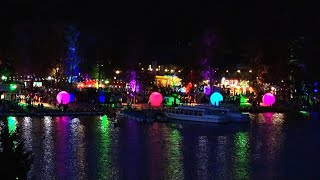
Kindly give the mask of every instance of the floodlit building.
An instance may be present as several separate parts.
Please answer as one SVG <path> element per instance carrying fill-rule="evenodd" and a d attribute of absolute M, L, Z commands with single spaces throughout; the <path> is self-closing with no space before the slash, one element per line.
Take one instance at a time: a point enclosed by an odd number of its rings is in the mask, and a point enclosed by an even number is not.
<path fill-rule="evenodd" d="M 165 87 L 172 86 L 170 87 L 176 86 L 180 86 L 181 84 L 181 79 L 174 75 L 173 76 L 171 75 L 165 75 L 163 76 L 157 76 L 155 77 L 156 85 L 161 87 Z"/>

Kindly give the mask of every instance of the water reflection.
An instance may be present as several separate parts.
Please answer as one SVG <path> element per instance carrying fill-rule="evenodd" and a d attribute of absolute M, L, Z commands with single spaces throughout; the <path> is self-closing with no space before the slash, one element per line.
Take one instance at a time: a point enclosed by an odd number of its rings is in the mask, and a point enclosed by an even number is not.
<path fill-rule="evenodd" d="M 183 155 L 181 151 L 183 147 L 182 142 L 182 138 L 179 131 L 177 129 L 174 129 L 170 130 L 166 146 L 166 152 L 165 154 L 167 157 L 168 164 L 165 165 L 166 172 L 165 175 L 165 179 L 184 179 L 184 171 L 182 163 L 183 161 Z"/>
<path fill-rule="evenodd" d="M 16 117 L 9 116 L 7 119 L 8 123 L 7 121 L 8 125 L 8 130 L 10 135 L 12 135 L 16 132 L 17 126 L 17 122 Z"/>
<path fill-rule="evenodd" d="M 77 118 L 73 118 L 71 121 L 71 145 L 72 145 L 71 149 L 73 156 L 77 156 L 74 158 L 76 159 L 72 165 L 72 166 L 76 168 L 77 172 L 76 175 L 77 179 L 84 179 L 86 178 L 86 174 L 85 170 L 86 166 L 85 150 L 86 144 L 84 140 L 85 136 L 85 127 L 81 124 L 79 119 Z"/>
<path fill-rule="evenodd" d="M 20 137 L 35 155 L 34 166 L 31 170 L 37 179 L 272 179 L 281 175 L 294 179 L 292 172 L 296 175 L 316 172 L 316 166 L 312 165 L 312 160 L 320 160 L 316 154 L 320 147 L 318 141 L 318 122 L 293 120 L 280 113 L 252 114 L 253 121 L 244 129 L 234 131 L 233 125 L 219 126 L 218 131 L 211 130 L 202 134 L 204 128 L 199 126 L 172 126 L 162 123 L 156 123 L 149 125 L 128 121 L 123 121 L 115 127 L 108 117 L 81 117 L 81 119 L 66 117 L 46 117 L 42 119 L 36 118 L 12 118 L 4 119 L 3 123 L 7 123 L 11 133 L 17 131 L 17 126 L 22 127 Z M 292 164 L 292 160 L 301 162 Z M 282 147 L 285 141 L 286 147 Z"/>
<path fill-rule="evenodd" d="M 48 116 L 45 116 L 43 120 L 44 126 L 43 148 L 44 150 L 42 162 L 42 168 L 41 172 L 42 176 L 42 179 L 51 179 L 53 176 L 54 178 L 54 152 L 53 131 L 53 124 L 52 117 Z"/>
<path fill-rule="evenodd" d="M 111 179 L 111 168 L 110 155 L 110 122 L 107 117 L 108 116 L 103 116 L 101 117 L 100 118 L 100 127 L 101 139 L 100 141 L 101 143 L 99 147 L 99 157 L 98 162 L 99 160 L 98 167 L 98 175 L 99 179 Z"/>
<path fill-rule="evenodd" d="M 17 127 L 18 121 L 17 123 L 16 117 L 9 116 L 7 119 L 8 127 L 8 131 L 10 136 L 14 135 L 16 133 Z M 16 148 L 18 144 L 17 140 L 13 140 L 14 148 Z"/>
<path fill-rule="evenodd" d="M 226 176 L 230 173 L 228 173 L 227 158 L 227 137 L 225 136 L 218 136 L 217 139 L 217 143 L 216 160 L 217 173 L 216 177 L 220 179 L 230 179 Z"/>
<path fill-rule="evenodd" d="M 234 174 L 234 179 L 249 179 L 249 165 L 248 161 L 249 155 L 248 148 L 249 150 L 248 137 L 248 133 L 246 132 L 238 132 L 235 136 L 234 138 L 235 142 L 234 141 L 235 147 L 235 151 Z"/>
<path fill-rule="evenodd" d="M 267 132 L 269 136 L 267 139 L 267 149 L 269 153 L 269 161 L 270 161 L 274 162 L 278 157 L 280 150 L 282 146 L 282 142 L 284 141 L 284 134 L 282 130 L 283 126 L 284 115 L 279 113 L 274 113 L 272 116 L 272 126 L 268 129 L 267 127 Z"/>
<path fill-rule="evenodd" d="M 161 172 L 161 165 L 162 149 L 162 143 L 161 139 L 162 139 L 160 128 L 158 123 L 153 123 L 152 127 L 150 128 L 148 134 L 151 136 L 149 142 L 150 149 L 149 156 L 149 179 L 158 179 L 159 177 L 159 172 Z"/>
<path fill-rule="evenodd" d="M 252 130 L 250 136 L 253 142 L 252 143 L 254 146 L 251 153 L 254 161 L 254 166 L 253 167 L 257 168 L 255 174 L 260 177 L 262 176 L 272 178 L 277 169 L 277 163 L 283 144 L 285 138 L 285 134 L 283 128 L 285 117 L 285 115 L 281 113 L 260 113 L 254 118 L 259 122 Z"/>
<path fill-rule="evenodd" d="M 280 113 L 262 113 L 260 119 L 265 121 L 265 124 L 268 126 L 263 128 L 265 134 L 264 137 L 266 147 L 265 148 L 267 155 L 269 161 L 273 161 L 277 159 L 277 156 L 282 145 L 282 143 L 284 139 L 284 134 L 282 130 L 284 119 L 285 119 L 284 114 Z"/>
<path fill-rule="evenodd" d="M 22 134 L 24 146 L 25 150 L 31 152 L 32 150 L 32 121 L 31 117 L 25 117 L 23 118 L 22 129 Z"/>
<path fill-rule="evenodd" d="M 209 154 L 210 148 L 209 150 L 208 140 L 207 136 L 200 136 L 198 139 L 198 147 L 196 152 L 197 160 L 197 175 L 198 179 L 208 179 L 208 164 Z"/>
<path fill-rule="evenodd" d="M 69 139 L 68 134 L 68 117 L 64 116 L 62 117 L 56 117 L 56 131 L 57 129 L 56 136 L 57 136 L 55 148 L 57 153 L 56 160 L 56 168 L 55 172 L 58 179 L 70 179 L 70 177 L 75 177 L 70 174 L 68 177 L 68 174 L 67 169 L 69 165 L 69 157 L 70 153 L 68 148 L 69 144 L 68 139 Z"/>

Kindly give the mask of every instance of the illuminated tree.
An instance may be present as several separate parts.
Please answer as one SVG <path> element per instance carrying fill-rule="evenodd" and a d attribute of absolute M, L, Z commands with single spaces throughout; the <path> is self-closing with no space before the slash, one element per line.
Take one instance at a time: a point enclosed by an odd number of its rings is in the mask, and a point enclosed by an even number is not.
<path fill-rule="evenodd" d="M 30 170 L 32 161 L 32 157 L 30 152 L 25 152 L 23 142 L 18 141 L 18 127 L 16 127 L 16 120 L 9 117 L 5 125 L 2 121 L 0 124 L 0 174 L 3 179 L 27 179 L 27 175 L 29 170 Z"/>
<path fill-rule="evenodd" d="M 292 100 L 297 101 L 301 100 L 306 93 L 306 83 L 305 79 L 306 75 L 305 70 L 305 66 L 302 62 L 303 56 L 303 51 L 304 39 L 305 38 L 301 37 L 289 43 L 289 58 L 288 67 L 289 71 L 288 76 L 289 89 L 290 97 Z"/>
<path fill-rule="evenodd" d="M 14 75 L 15 73 L 14 67 L 12 65 L 10 61 L 6 60 L 7 61 L 1 61 L 0 64 L 0 77 L 2 77 L 2 76 L 7 78 Z"/>
<path fill-rule="evenodd" d="M 79 75 L 79 71 L 80 59 L 78 56 L 78 40 L 80 33 L 74 25 L 67 26 L 65 38 L 67 44 L 65 60 L 64 64 L 65 68 L 65 72 L 68 78 L 69 83 L 72 85 L 73 80 L 74 82 L 74 77 Z"/>
<path fill-rule="evenodd" d="M 243 79 L 245 79 L 250 81 L 250 86 L 254 88 L 257 93 L 261 95 L 264 93 L 262 88 L 263 84 L 266 80 L 266 76 L 268 75 L 269 67 L 265 64 L 263 62 L 263 57 L 261 53 L 259 53 L 252 58 L 250 58 L 249 63 L 252 71 L 250 72 L 252 73 L 241 73 L 249 76 Z"/>
<path fill-rule="evenodd" d="M 214 71 L 215 71 L 211 61 L 212 61 L 213 50 L 215 46 L 215 36 L 212 32 L 208 31 L 205 34 L 203 44 L 203 51 L 201 64 L 202 68 L 201 74 L 204 80 L 209 80 L 210 90 L 212 92 L 213 92 L 214 80 Z"/>

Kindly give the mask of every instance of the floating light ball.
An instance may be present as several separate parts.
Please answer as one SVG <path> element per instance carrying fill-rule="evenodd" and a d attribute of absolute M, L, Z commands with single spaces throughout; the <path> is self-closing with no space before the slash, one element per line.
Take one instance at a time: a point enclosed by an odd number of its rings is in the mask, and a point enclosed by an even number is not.
<path fill-rule="evenodd" d="M 263 102 L 265 106 L 272 106 L 275 102 L 275 96 L 274 95 L 270 93 L 266 93 L 266 95 L 265 93 L 262 99 Z"/>
<path fill-rule="evenodd" d="M 60 104 L 68 104 L 70 101 L 70 95 L 69 93 L 65 91 L 62 91 L 58 93 L 56 97 L 56 99 L 59 105 Z"/>
<path fill-rule="evenodd" d="M 211 95 L 210 100 L 211 104 L 217 106 L 219 106 L 220 101 L 223 101 L 223 97 L 219 92 L 215 92 Z"/>
<path fill-rule="evenodd" d="M 99 97 L 99 101 L 100 103 L 104 103 L 105 101 L 105 96 L 104 95 L 100 95 Z"/>
<path fill-rule="evenodd" d="M 151 104 L 151 106 L 160 106 L 162 102 L 163 99 L 162 95 L 158 92 L 154 92 L 150 95 L 149 100 Z"/>
<path fill-rule="evenodd" d="M 70 102 L 74 102 L 75 100 L 75 95 L 72 93 L 70 93 Z"/>

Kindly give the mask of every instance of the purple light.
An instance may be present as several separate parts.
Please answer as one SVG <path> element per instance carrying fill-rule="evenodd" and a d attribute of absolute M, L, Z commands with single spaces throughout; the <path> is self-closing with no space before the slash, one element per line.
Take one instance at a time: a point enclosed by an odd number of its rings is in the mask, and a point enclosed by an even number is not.
<path fill-rule="evenodd" d="M 134 92 L 139 92 L 140 88 L 139 84 L 137 84 L 136 80 L 131 80 L 130 83 L 130 90 Z"/>
<path fill-rule="evenodd" d="M 211 90 L 210 86 L 205 86 L 204 88 L 204 92 L 206 95 L 210 95 L 211 94 Z"/>
<path fill-rule="evenodd" d="M 151 106 L 160 106 L 162 102 L 163 98 L 161 94 L 157 92 L 154 92 L 150 95 L 149 100 L 151 104 Z"/>
<path fill-rule="evenodd" d="M 263 97 L 262 99 L 263 103 L 267 106 L 272 106 L 275 102 L 275 96 L 274 95 L 270 93 L 266 93 Z"/>
<path fill-rule="evenodd" d="M 59 105 L 60 104 L 62 103 L 63 104 L 68 104 L 70 101 L 70 97 L 69 93 L 65 91 L 62 91 L 58 93 L 56 97 L 56 99 Z"/>
<path fill-rule="evenodd" d="M 318 89 L 314 89 L 314 92 L 317 93 L 318 93 Z"/>

